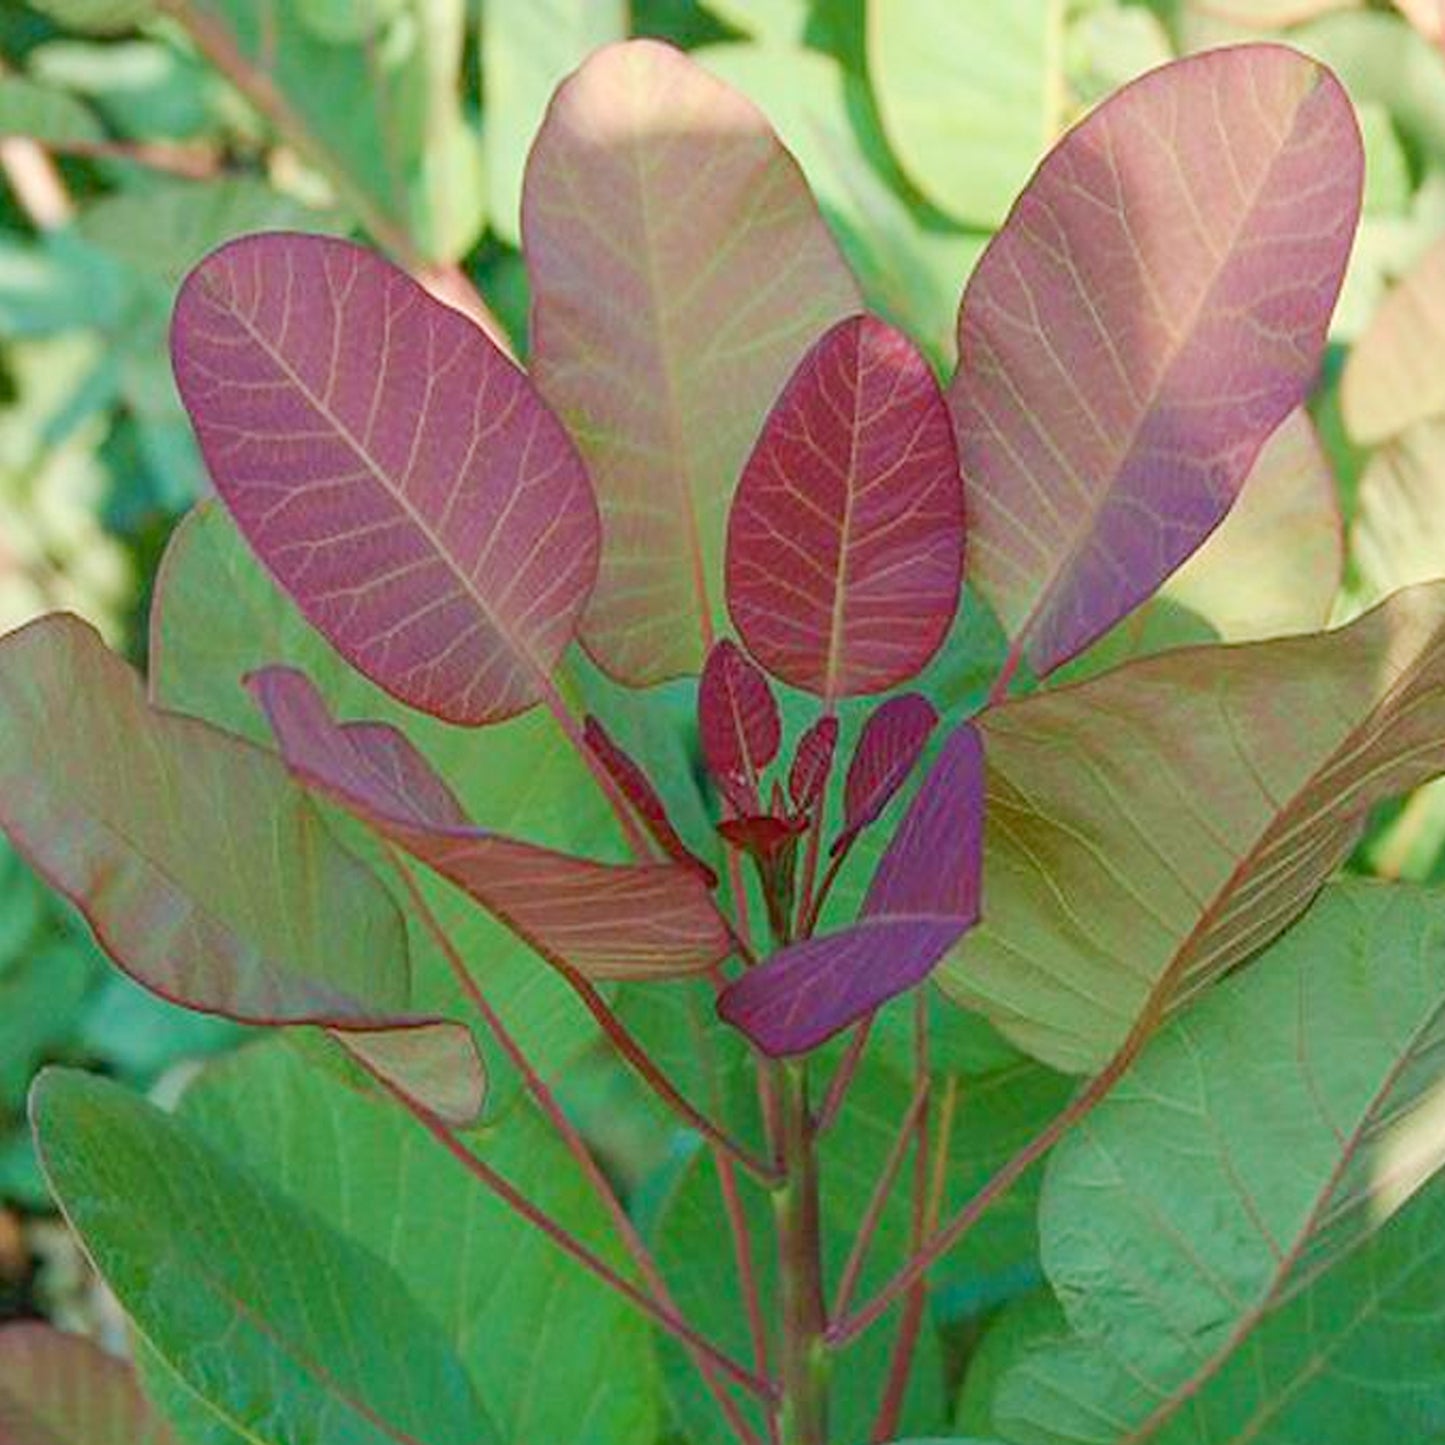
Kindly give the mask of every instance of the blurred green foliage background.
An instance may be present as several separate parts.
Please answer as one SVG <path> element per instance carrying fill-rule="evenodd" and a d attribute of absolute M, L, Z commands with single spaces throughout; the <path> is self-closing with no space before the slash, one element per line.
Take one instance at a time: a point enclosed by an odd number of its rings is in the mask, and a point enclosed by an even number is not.
<path fill-rule="evenodd" d="M 1315 405 L 1350 517 L 1365 457 L 1344 432 L 1335 399 L 1340 363 L 1389 290 L 1445 231 L 1445 62 L 1436 0 L 776 0 L 165 0 L 0 0 L 0 630 L 54 607 L 77 610 L 143 664 L 148 588 L 172 524 L 208 485 L 170 377 L 165 326 L 176 286 L 191 263 L 231 235 L 271 227 L 363 235 L 435 289 L 494 324 L 525 354 L 526 277 L 517 245 L 520 188 L 527 148 L 555 84 L 592 48 L 633 33 L 669 39 L 754 98 L 798 157 L 874 308 L 913 333 L 942 371 L 951 366 L 957 298 L 969 270 L 1042 152 L 1088 105 L 1141 71 L 1201 45 L 1278 36 L 1335 66 L 1355 100 L 1369 155 L 1366 216 L 1333 334 L 1332 360 Z M 59 1305 L 34 1268 L 46 1200 L 26 1142 L 23 1098 L 34 1069 L 50 1059 L 91 1064 L 151 1090 L 187 1060 L 228 1045 L 235 1028 L 167 1007 L 109 971 L 78 921 L 0 843 L 0 1315 Z M 1437 788 L 1379 818 L 1361 854 L 1363 866 L 1396 875 L 1444 877 L 1445 811 Z M 1381 583 L 1353 575 L 1342 614 Z M 1431 471 L 1445 508 L 1445 457 Z"/>

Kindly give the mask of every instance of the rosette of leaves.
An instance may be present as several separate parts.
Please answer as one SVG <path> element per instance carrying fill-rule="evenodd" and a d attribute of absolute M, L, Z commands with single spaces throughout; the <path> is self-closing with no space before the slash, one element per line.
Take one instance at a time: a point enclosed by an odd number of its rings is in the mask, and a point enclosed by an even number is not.
<path fill-rule="evenodd" d="M 959 308 L 957 370 L 942 386 L 910 339 L 867 312 L 792 160 L 752 105 L 669 47 L 641 41 L 601 49 L 558 89 L 530 154 L 520 213 L 532 295 L 530 372 L 390 264 L 347 241 L 293 234 L 245 236 L 206 258 L 181 287 L 172 334 L 175 374 L 219 498 L 181 527 L 161 572 L 147 686 L 74 619 L 49 617 L 0 642 L 0 822 L 129 974 L 171 999 L 281 1033 L 209 1070 L 171 1115 L 75 1073 L 42 1076 L 31 1105 L 49 1183 L 133 1323 L 148 1408 L 109 1373 L 119 1409 L 154 1408 L 179 1436 L 206 1441 L 877 1441 L 949 1428 L 943 1333 L 1005 1305 L 982 1347 L 962 1351 L 964 1429 L 1002 1441 L 1286 1439 L 1359 1407 L 1362 1438 L 1429 1438 L 1442 1396 L 1434 1188 L 1445 902 L 1425 889 L 1332 882 L 1374 803 L 1445 769 L 1445 582 L 1404 589 L 1344 629 L 1322 631 L 1339 582 L 1339 524 L 1322 452 L 1304 415 L 1360 207 L 1360 139 L 1344 91 L 1320 65 L 1274 45 L 1215 51 L 1158 69 L 1101 104 L 1048 154 L 973 272 Z M 671 1123 L 663 1167 L 629 1190 L 607 1175 L 566 1107 L 570 1070 L 606 1051 Z M 88 1428 L 53 1382 L 78 1356 L 10 1337 L 35 1365 L 7 1375 L 0 1410 L 73 1436 Z M 1261 538 L 1306 538 L 1298 586 L 1272 590 Z"/>

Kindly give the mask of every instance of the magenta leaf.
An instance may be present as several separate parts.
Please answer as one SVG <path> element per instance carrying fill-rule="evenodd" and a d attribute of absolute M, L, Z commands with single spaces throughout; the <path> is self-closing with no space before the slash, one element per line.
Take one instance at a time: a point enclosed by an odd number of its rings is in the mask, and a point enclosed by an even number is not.
<path fill-rule="evenodd" d="M 765 675 L 730 640 L 718 641 L 707 657 L 699 684 L 698 717 L 702 748 L 709 772 L 729 803 L 742 816 L 761 813 L 760 782 L 762 772 L 776 756 L 781 742 L 781 723 L 777 704 Z"/>
<path fill-rule="evenodd" d="M 970 278 L 959 319 L 960 363 L 948 391 L 969 491 L 971 579 L 1002 620 L 1015 649 L 1041 677 L 1067 660 L 1148 597 L 1224 518 L 1263 444 L 1312 386 L 1359 212 L 1363 155 L 1351 103 L 1328 71 L 1284 46 L 1254 45 L 1210 51 L 1155 70 L 1095 108 L 1047 157 Z"/>
<path fill-rule="evenodd" d="M 764 863 L 770 862 L 788 848 L 794 845 L 807 827 L 806 819 L 781 817 L 770 815 L 755 815 L 726 820 L 718 825 L 718 832 L 728 843 Z"/>
<path fill-rule="evenodd" d="M 820 719 L 807 729 L 798 741 L 788 779 L 789 796 L 795 808 L 805 814 L 810 814 L 823 795 L 831 769 L 838 737 L 839 727 L 836 716 L 828 715 Z"/>
<path fill-rule="evenodd" d="M 937 651 L 957 610 L 963 568 L 964 528 L 963 488 L 947 405 L 926 361 L 906 337 L 875 317 L 860 315 L 835 324 L 805 355 L 774 406 L 743 472 L 729 516 L 725 583 L 731 617 L 749 651 L 773 676 L 827 699 L 882 692 L 914 677 Z"/>
<path fill-rule="evenodd" d="M 589 716 L 584 720 L 584 742 L 606 769 L 653 838 L 667 856 L 698 871 L 711 889 L 719 880 L 710 866 L 691 852 L 678 834 L 668 815 L 664 802 L 645 772 L 611 736 L 597 717 Z"/>
<path fill-rule="evenodd" d="M 845 781 L 844 828 L 831 847 L 834 854 L 850 844 L 857 834 L 878 818 L 914 768 L 937 722 L 937 713 L 932 704 L 920 694 L 908 693 L 884 701 L 868 716 L 861 730 Z"/>
<path fill-rule="evenodd" d="M 978 732 L 967 722 L 950 734 L 879 863 L 857 923 L 832 934 L 793 943 L 730 985 L 719 998 L 719 1014 L 770 1056 L 790 1056 L 808 1051 L 922 981 L 979 916 L 984 790 L 983 753 Z"/>
<path fill-rule="evenodd" d="M 231 242 L 205 259 L 187 278 L 177 302 L 171 339 L 176 379 L 217 489 L 253 549 L 310 620 L 353 665 L 400 700 L 455 723 L 481 724 L 522 712 L 543 697 L 595 579 L 599 543 L 597 511 L 583 464 L 568 435 L 525 378 L 480 330 L 384 260 L 343 240 L 267 233 Z"/>
<path fill-rule="evenodd" d="M 693 868 L 676 864 L 614 865 L 582 859 L 484 831 L 470 824 L 453 794 L 400 732 L 382 723 L 335 723 L 310 679 L 294 669 L 276 667 L 252 674 L 247 683 L 267 714 L 289 769 L 305 784 L 370 824 L 382 835 L 461 888 L 555 966 L 595 979 L 667 977 L 706 970 L 730 952 L 730 938 L 705 884 Z"/>

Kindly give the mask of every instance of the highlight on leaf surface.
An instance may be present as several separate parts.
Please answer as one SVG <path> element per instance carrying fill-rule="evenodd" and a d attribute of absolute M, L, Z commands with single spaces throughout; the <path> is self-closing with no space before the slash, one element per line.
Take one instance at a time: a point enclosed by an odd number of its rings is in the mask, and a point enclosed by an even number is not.
<path fill-rule="evenodd" d="M 703 880 L 692 865 L 669 863 L 623 865 L 595 862 L 485 831 L 470 824 L 454 795 L 400 731 L 388 725 L 360 722 L 337 724 L 309 678 L 292 668 L 270 668 L 250 676 L 248 684 L 266 712 L 288 766 L 298 779 L 365 821 L 385 837 L 462 889 L 555 966 L 592 978 L 655 978 L 704 971 L 730 953 L 730 939 Z"/>
<path fill-rule="evenodd" d="M 548 696 L 552 669 L 570 640 L 597 573 L 598 519 L 585 468 L 569 436 L 523 374 L 475 326 L 376 254 L 332 238 L 276 233 L 245 237 L 221 247 L 191 272 L 177 299 L 171 335 L 175 376 L 215 486 L 256 553 L 317 629 L 361 672 L 408 704 L 457 724 L 481 724 L 512 716 Z"/>
<path fill-rule="evenodd" d="M 807 352 L 771 410 L 739 481 L 727 525 L 726 583 L 729 614 L 749 651 L 772 675 L 828 701 L 886 691 L 918 674 L 941 645 L 958 607 L 964 556 L 964 493 L 947 407 L 927 362 L 906 337 L 876 317 L 863 315 L 837 323 Z"/>
<path fill-rule="evenodd" d="M 727 987 L 719 997 L 718 1013 L 771 1056 L 802 1054 L 924 980 L 941 958 L 978 919 L 982 852 L 984 786 L 982 742 L 973 724 L 963 723 L 949 735 L 878 865 L 856 925 L 789 945 Z"/>
<path fill-rule="evenodd" d="M 1363 158 L 1351 104 L 1324 68 L 1283 47 L 1249 46 L 1205 52 L 1151 72 L 1101 104 L 1047 156 L 970 278 L 959 317 L 960 364 L 948 389 L 969 496 L 971 579 L 1001 619 L 1019 656 L 1041 677 L 1066 661 L 1138 604 L 1205 539 L 1226 513 L 1262 445 L 1312 384 L 1358 216 Z"/>
<path fill-rule="evenodd" d="M 589 466 L 604 523 L 598 583 L 582 623 L 582 643 L 608 674 L 635 686 L 699 671 L 711 641 L 725 630 L 723 552 L 728 507 L 742 466 L 773 401 L 804 352 L 832 323 L 861 309 L 861 297 L 796 165 L 756 106 L 673 48 L 646 39 L 597 50 L 558 90 L 531 151 L 524 185 L 521 229 L 532 298 L 532 371 L 540 390 L 573 432 Z"/>
<path fill-rule="evenodd" d="M 1445 581 L 1403 590 L 1349 626 L 1331 632 L 1234 646 L 1186 649 L 1135 662 L 1089 681 L 993 709 L 981 720 L 989 761 L 986 875 L 990 913 L 939 972 L 946 993 L 987 1015 L 1013 1042 L 1058 1069 L 1092 1073 L 1135 1031 L 1189 1002 L 1289 926 L 1352 848 L 1371 806 L 1445 771 Z"/>
<path fill-rule="evenodd" d="M 138 679 L 88 625 L 69 615 L 53 615 L 0 640 L 0 825 L 35 868 L 82 911 L 105 950 L 132 977 L 164 998 L 252 1023 L 324 1023 L 343 1028 L 412 1020 L 406 942 L 400 915 L 378 879 L 329 835 L 311 804 L 274 755 L 201 722 L 149 708 Z"/>
<path fill-rule="evenodd" d="M 1110 1438 L 1140 1442 L 1189 1439 L 1312 1438 L 1323 1420 L 1347 1421 L 1350 1440 L 1417 1439 L 1445 1387 L 1438 1280 L 1445 1198 L 1438 1189 L 1409 1204 L 1443 1164 L 1438 1056 L 1445 1033 L 1445 903 L 1436 891 L 1356 879 L 1332 885 L 1259 962 L 1168 1025 L 1103 1102 L 1050 1154 L 1039 1212 L 1043 1265 L 1069 1321 L 1066 1337 L 1020 1354 L 997 1387 L 993 1419 L 1011 1441 L 1077 1442 L 1079 1420 L 1101 1421 Z M 1118 1286 L 1144 1272 L 1170 1280 L 1168 1292 Z"/>

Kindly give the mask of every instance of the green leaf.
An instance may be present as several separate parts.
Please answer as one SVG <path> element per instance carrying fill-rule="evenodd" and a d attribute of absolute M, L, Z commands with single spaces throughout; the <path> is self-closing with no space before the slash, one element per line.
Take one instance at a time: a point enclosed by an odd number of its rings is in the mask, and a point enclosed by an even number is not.
<path fill-rule="evenodd" d="M 1368 1238 L 1445 1164 L 1440 1115 L 1445 1105 L 1445 894 L 1358 881 L 1329 889 L 1305 918 L 1256 964 L 1167 1028 L 1114 1090 L 1057 1149 L 1050 1160 L 1039 1218 L 1045 1266 L 1074 1338 L 1026 1353 L 1000 1385 L 994 1422 L 1008 1438 L 1029 1445 L 1057 1442 L 1327 1439 L 1344 1409 L 1353 1445 L 1430 1438 L 1445 1422 L 1445 1335 L 1439 1327 L 1445 1272 L 1445 1190 L 1430 1189 L 1371 1245 Z"/>
<path fill-rule="evenodd" d="M 985 918 L 939 971 L 946 992 L 991 1017 L 1011 1040 L 1053 1066 L 1085 1073 L 1101 1066 L 1134 1029 L 1146 1030 L 1265 944 L 1295 918 L 1352 847 L 1370 806 L 1445 771 L 1445 583 L 1404 590 L 1350 626 L 1330 633 L 1234 646 L 1176 651 L 1133 663 L 1081 684 L 991 710 L 983 720 L 990 773 L 984 878 Z"/>
<path fill-rule="evenodd" d="M 188 1445 L 254 1445 L 254 1438 L 239 1433 L 177 1375 L 146 1340 L 132 1332 L 131 1343 L 134 1356 L 134 1368 L 142 1389 L 154 1409 Z"/>
<path fill-rule="evenodd" d="M 412 1008 L 401 919 L 384 890 L 363 866 L 331 839 L 314 810 L 274 756 L 206 724 L 149 708 L 136 676 L 80 619 L 60 613 L 31 624 L 0 642 L 0 823 L 39 872 L 80 907 L 111 958 L 146 986 L 171 999 L 240 1019 L 379 1024 Z"/>
<path fill-rule="evenodd" d="M 205 254 L 227 240 L 247 232 L 263 230 L 302 230 L 327 233 L 339 229 L 338 218 L 332 213 L 315 211 L 276 191 L 258 178 L 226 175 L 201 184 L 192 181 L 160 180 L 142 189 L 113 191 L 84 209 L 76 225 L 81 236 L 109 258 L 162 285 L 166 312 L 182 278 Z"/>
<path fill-rule="evenodd" d="M 281 1041 L 241 1051 L 208 1069 L 182 1100 L 181 1117 L 208 1141 L 395 1269 L 419 1304 L 441 1324 L 498 1427 L 498 1439 L 520 1445 L 603 1445 L 655 1437 L 656 1389 L 650 1326 L 631 1305 L 585 1273 L 473 1181 L 456 1161 L 397 1109 L 311 1068 Z M 532 1109 L 518 1107 L 494 1131 L 471 1139 L 480 1156 L 553 1217 L 626 1272 L 625 1261 L 593 1192 L 561 1144 Z"/>
<path fill-rule="evenodd" d="M 24 1323 L 0 1327 L 0 1437 L 9 1445 L 177 1445 L 176 1436 L 153 1414 L 127 1366 L 86 1339 L 38 1324 Z"/>
<path fill-rule="evenodd" d="M 428 1445 L 494 1445 L 499 1439 L 439 1325 L 413 1301 L 392 1269 L 249 1170 L 228 1160 L 193 1132 L 117 1086 L 82 1074 L 52 1070 L 36 1085 L 32 1107 L 44 1169 L 67 1217 L 137 1328 L 176 1373 L 235 1429 L 265 1445 L 393 1445 L 424 1439 Z"/>
<path fill-rule="evenodd" d="M 812 5 L 809 0 L 709 0 L 708 9 L 728 24 L 768 42 L 790 43 L 802 41 L 811 17 Z"/>
<path fill-rule="evenodd" d="M 486 111 L 485 135 L 488 195 L 491 226 L 510 245 L 519 244 L 522 183 L 527 154 L 555 89 L 594 49 L 627 36 L 627 0 L 484 0 L 482 7 L 481 58 Z"/>
<path fill-rule="evenodd" d="M 306 670 L 337 714 L 398 725 L 441 773 L 478 825 L 566 851 L 617 856 L 616 826 L 598 789 L 550 716 L 540 709 L 478 733 L 446 725 L 402 706 L 346 665 L 263 573 L 222 511 L 210 502 L 197 508 L 175 532 L 159 573 L 151 636 L 152 688 L 160 703 L 265 742 L 270 732 L 240 680 L 262 665 L 287 664 Z M 551 968 L 457 890 L 429 875 L 417 875 L 423 892 L 465 959 L 473 961 L 488 996 L 544 1075 L 556 1071 L 595 1037 L 596 1028 Z M 413 915 L 408 921 L 417 1005 L 446 1015 L 462 1007 L 460 992 L 433 938 Z M 512 1068 L 487 1038 L 483 1042 L 496 1108 L 502 1108 L 516 1085 Z M 352 825 L 345 834 L 356 846 L 367 846 L 365 833 Z"/>
<path fill-rule="evenodd" d="M 96 973 L 96 961 L 82 948 L 53 943 L 30 952 L 15 966 L 0 973 L 0 1119 L 9 1107 L 19 1107 L 34 1069 L 54 1049 L 68 1041 Z"/>
<path fill-rule="evenodd" d="M 346 44 L 360 42 L 374 35 L 403 12 L 408 0 L 292 0 L 303 24 L 322 40 L 334 44 Z"/>
<path fill-rule="evenodd" d="M 948 213 L 969 224 L 991 226 L 1000 222 L 1059 126 L 1058 96 L 1063 7 L 1058 0 L 1023 0 L 1004 6 L 993 0 L 918 0 L 909 4 L 873 4 L 868 7 L 868 61 L 884 129 L 907 175 Z"/>
<path fill-rule="evenodd" d="M 66 91 L 39 84 L 24 77 L 8 75 L 0 78 L 0 136 L 24 136 L 38 141 L 55 144 L 85 143 L 102 139 L 104 132 L 96 118 L 82 102 Z"/>
<path fill-rule="evenodd" d="M 984 234 L 922 223 L 869 161 L 851 115 L 864 101 L 863 86 L 832 57 L 797 45 L 712 45 L 692 53 L 714 75 L 750 97 L 762 110 L 801 165 L 823 213 L 861 285 L 869 305 L 917 340 L 939 367 L 952 367 L 955 353 L 955 314 L 962 287 L 987 238 Z"/>
<path fill-rule="evenodd" d="M 1063 1314 L 1052 1292 L 1045 1285 L 1009 1302 L 993 1316 L 969 1355 L 954 1423 L 956 1429 L 977 1433 L 991 1432 L 994 1424 L 994 1399 L 999 1383 L 1019 1358 L 1047 1341 L 1057 1341 L 1068 1333 Z"/>
<path fill-rule="evenodd" d="M 157 8 L 156 0 L 29 0 L 31 8 L 49 17 L 68 29 L 89 33 L 108 34 L 120 32 L 132 28 L 153 15 Z"/>

